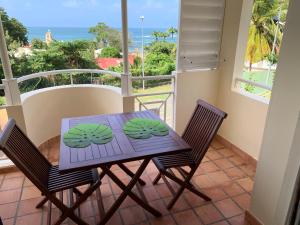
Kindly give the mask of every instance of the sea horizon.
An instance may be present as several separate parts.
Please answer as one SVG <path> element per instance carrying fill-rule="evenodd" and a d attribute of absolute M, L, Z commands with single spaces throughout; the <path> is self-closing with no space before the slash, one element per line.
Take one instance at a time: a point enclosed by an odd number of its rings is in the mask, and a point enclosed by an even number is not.
<path fill-rule="evenodd" d="M 26 27 L 28 31 L 28 39 L 30 43 L 32 39 L 38 39 L 45 40 L 45 33 L 50 30 L 54 39 L 60 41 L 84 40 L 95 40 L 95 35 L 89 33 L 89 27 L 56 27 L 46 26 L 42 27 L 40 26 L 36 27 L 32 27 L 28 26 L 30 27 Z M 142 32 L 141 28 L 128 28 L 129 35 L 132 42 L 130 45 L 130 51 L 141 48 L 142 42 Z M 144 28 L 144 45 L 148 45 L 155 40 L 152 34 L 155 31 L 159 31 L 164 32 L 169 28 Z M 176 34 L 173 38 L 169 37 L 165 40 L 171 42 L 176 42 Z M 114 28 L 117 29 L 121 32 L 121 28 Z"/>

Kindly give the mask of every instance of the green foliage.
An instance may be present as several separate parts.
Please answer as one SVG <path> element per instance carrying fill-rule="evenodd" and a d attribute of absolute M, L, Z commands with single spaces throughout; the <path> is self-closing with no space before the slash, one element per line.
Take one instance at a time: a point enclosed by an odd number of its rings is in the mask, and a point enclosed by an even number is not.
<path fill-rule="evenodd" d="M 247 84 L 249 83 L 245 84 L 244 88 L 245 90 L 246 91 L 250 93 L 253 93 L 255 89 L 255 88 L 256 87 L 251 84 Z M 253 75 L 252 73 L 249 77 L 250 82 L 251 81 L 255 81 L 254 77 L 253 79 Z"/>
<path fill-rule="evenodd" d="M 4 29 L 9 39 L 7 39 L 8 43 L 7 41 L 8 46 L 13 42 L 15 41 L 21 43 L 19 44 L 24 45 L 28 44 L 27 34 L 27 30 L 24 25 L 17 20 L 17 19 L 9 17 L 4 9 L 0 7 L 0 14 Z"/>
<path fill-rule="evenodd" d="M 155 136 L 165 136 L 169 134 L 169 130 L 167 126 L 159 120 L 146 119 L 140 118 L 135 118 L 130 120 L 124 125 L 123 130 L 125 134 L 132 138 L 137 139 L 147 139 L 151 137 L 152 135 Z"/>
<path fill-rule="evenodd" d="M 112 131 L 111 128 L 101 124 L 81 124 L 72 128 L 66 133 L 64 135 L 63 139 L 65 144 L 70 147 L 73 148 L 84 148 L 90 146 L 92 143 L 97 145 L 101 144 L 105 144 L 111 141 L 113 137 Z"/>
<path fill-rule="evenodd" d="M 0 97 L 0 106 L 7 104 L 6 103 L 5 98 L 1 96 Z"/>
<path fill-rule="evenodd" d="M 113 47 L 106 47 L 102 49 L 101 52 L 100 56 L 106 58 L 120 58 L 122 57 L 118 49 L 117 49 Z"/>
<path fill-rule="evenodd" d="M 40 39 L 39 39 L 33 38 L 35 39 L 32 39 L 31 43 L 31 47 L 34 49 L 45 49 L 47 48 L 47 44 Z"/>
<path fill-rule="evenodd" d="M 91 33 L 95 35 L 99 47 L 101 48 L 109 46 L 118 49 L 120 52 L 122 48 L 122 46 L 121 33 L 116 29 L 110 27 L 105 24 L 106 23 L 100 22 L 102 23 L 99 23 L 95 26 L 90 28 L 89 31 Z"/>
<path fill-rule="evenodd" d="M 178 32 L 178 30 L 176 28 L 172 27 L 170 27 L 167 31 L 168 34 L 171 35 L 172 40 L 174 36 L 175 33 L 176 35 Z"/>

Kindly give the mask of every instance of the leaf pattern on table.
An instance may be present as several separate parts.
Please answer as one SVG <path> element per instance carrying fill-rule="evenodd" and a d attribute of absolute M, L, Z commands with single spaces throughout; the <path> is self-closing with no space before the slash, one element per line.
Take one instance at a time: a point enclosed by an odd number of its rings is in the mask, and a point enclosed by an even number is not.
<path fill-rule="evenodd" d="M 169 134 L 169 130 L 167 126 L 162 122 L 160 120 L 156 120 L 139 118 L 135 118 L 130 120 L 124 125 L 123 130 L 125 134 L 132 138 L 137 139 L 145 139 L 149 138 L 153 135 L 154 136 L 165 136 Z"/>
<path fill-rule="evenodd" d="M 87 147 L 93 143 L 98 145 L 101 144 L 105 144 L 111 141 L 112 141 L 113 137 L 112 130 L 108 126 L 100 124 L 80 124 L 70 129 L 69 130 L 68 132 L 64 134 L 63 138 L 65 145 L 66 145 L 72 148 L 83 148 Z"/>

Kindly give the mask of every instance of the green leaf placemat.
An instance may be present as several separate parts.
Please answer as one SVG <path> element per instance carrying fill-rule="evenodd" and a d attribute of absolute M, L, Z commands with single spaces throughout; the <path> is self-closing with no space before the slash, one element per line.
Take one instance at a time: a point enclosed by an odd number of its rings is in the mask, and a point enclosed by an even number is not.
<path fill-rule="evenodd" d="M 87 147 L 93 143 L 96 144 L 105 144 L 111 141 L 112 141 L 113 136 L 111 128 L 107 126 L 100 124 L 80 124 L 70 129 L 69 130 L 68 132 L 64 134 L 63 140 L 65 144 L 66 145 L 72 148 L 83 148 Z"/>
<path fill-rule="evenodd" d="M 152 135 L 157 136 L 165 136 L 169 134 L 169 130 L 167 126 L 159 120 L 146 119 L 140 118 L 135 118 L 130 120 L 124 125 L 123 130 L 125 134 L 132 138 L 137 139 L 146 139 L 151 137 Z"/>

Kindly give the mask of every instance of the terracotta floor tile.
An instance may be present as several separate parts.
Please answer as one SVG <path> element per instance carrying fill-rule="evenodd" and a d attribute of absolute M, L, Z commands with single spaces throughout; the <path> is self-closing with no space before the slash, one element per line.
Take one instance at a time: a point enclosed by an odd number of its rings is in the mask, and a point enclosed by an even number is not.
<path fill-rule="evenodd" d="M 220 201 L 219 201 L 215 203 L 216 207 L 220 210 L 225 217 L 228 218 L 241 214 L 243 212 L 233 200 L 229 199 L 225 199 Z"/>
<path fill-rule="evenodd" d="M 230 168 L 234 167 L 234 164 L 229 161 L 229 160 L 225 158 L 221 158 L 223 159 L 214 160 L 214 163 L 220 168 L 224 170 Z"/>
<path fill-rule="evenodd" d="M 200 168 L 202 168 L 205 172 L 209 173 L 210 172 L 214 172 L 220 170 L 218 166 L 217 168 L 217 165 L 212 161 L 207 162 L 201 163 Z"/>
<path fill-rule="evenodd" d="M 196 171 L 195 170 L 194 176 L 200 175 L 204 175 L 206 173 L 204 169 L 200 166 L 199 166 Z M 207 162 L 202 162 L 202 163 L 206 163 Z M 208 162 L 210 161 L 206 161 Z"/>
<path fill-rule="evenodd" d="M 156 200 L 149 202 L 150 205 L 160 212 L 162 213 L 160 214 L 164 215 L 162 216 L 170 214 L 170 212 L 171 211 L 167 210 L 165 202 L 163 200 L 159 199 L 160 200 Z M 152 214 L 146 211 L 146 215 L 147 214 L 149 218 L 154 217 Z"/>
<path fill-rule="evenodd" d="M 237 180 L 238 184 L 242 186 L 242 188 L 243 188 L 248 192 L 252 192 L 253 188 L 253 181 L 248 177 L 246 178 L 245 178 Z"/>
<path fill-rule="evenodd" d="M 211 225 L 230 225 L 227 221 L 223 220 L 225 221 L 216 222 L 218 223 L 214 223 Z"/>
<path fill-rule="evenodd" d="M 30 186 L 32 187 L 27 187 L 23 188 L 23 191 L 21 199 L 24 200 L 34 198 L 40 197 L 41 196 L 41 192 L 34 186 Z"/>
<path fill-rule="evenodd" d="M 158 185 L 154 185 L 155 188 L 157 192 L 161 198 L 165 198 L 173 195 L 171 193 L 170 191 L 165 184 L 156 184 Z"/>
<path fill-rule="evenodd" d="M 201 175 L 197 176 L 194 176 L 192 180 L 193 180 L 193 182 L 201 188 L 207 188 L 215 186 L 215 183 L 206 175 Z"/>
<path fill-rule="evenodd" d="M 219 142 L 215 140 L 213 140 L 211 146 L 215 149 L 220 149 L 225 147 Z"/>
<path fill-rule="evenodd" d="M 230 178 L 234 180 L 242 178 L 247 176 L 242 170 L 237 167 L 233 167 L 225 170 L 224 171 Z"/>
<path fill-rule="evenodd" d="M 231 225 L 245 225 L 245 223 L 244 214 L 241 215 L 237 216 L 236 216 L 229 219 L 227 220 L 229 221 Z"/>
<path fill-rule="evenodd" d="M 122 220 L 121 222 L 121 217 L 119 213 L 115 213 L 107 223 L 106 225 L 123 225 Z M 99 219 L 101 218 L 97 217 L 96 218 L 97 223 L 101 220 Z"/>
<path fill-rule="evenodd" d="M 137 205 L 137 203 L 129 197 L 127 196 L 126 198 L 121 205 L 120 208 L 125 208 L 135 206 Z M 120 197 L 118 196 L 120 195 L 116 195 L 116 198 Z"/>
<path fill-rule="evenodd" d="M 91 202 L 92 201 L 85 201 L 80 207 L 81 213 L 83 216 L 84 217 L 89 217 L 94 216 L 95 213 L 94 212 L 93 206 Z M 95 206 L 95 210 L 98 209 L 96 204 Z"/>
<path fill-rule="evenodd" d="M 225 157 L 230 157 L 235 155 L 234 152 L 229 149 L 225 148 L 223 149 L 218 150 L 218 154 L 219 153 Z"/>
<path fill-rule="evenodd" d="M 219 185 L 222 184 L 226 183 L 226 182 L 230 181 L 230 178 L 222 171 L 216 171 L 218 172 L 209 173 L 208 175 L 215 183 Z"/>
<path fill-rule="evenodd" d="M 251 201 L 251 197 L 248 193 L 244 193 L 244 194 L 233 197 L 233 199 L 242 209 L 247 210 L 250 208 Z"/>
<path fill-rule="evenodd" d="M 34 213 L 36 214 L 31 214 L 24 216 L 18 217 L 16 221 L 16 225 L 40 225 L 41 223 L 42 217 L 42 213 Z"/>
<path fill-rule="evenodd" d="M 256 170 L 254 166 L 248 164 L 246 165 L 242 165 L 240 166 L 241 170 L 242 170 L 249 176 L 254 177 L 256 172 Z"/>
<path fill-rule="evenodd" d="M 201 190 L 201 192 L 205 193 L 208 196 L 214 201 L 218 201 L 229 197 L 228 196 L 221 188 L 206 188 Z"/>
<path fill-rule="evenodd" d="M 202 224 L 195 213 L 191 210 L 187 210 L 185 211 L 173 214 L 174 218 L 178 225 L 186 225 L 188 223 L 190 225 L 200 225 Z"/>
<path fill-rule="evenodd" d="M 172 207 L 171 212 L 176 212 L 185 210 L 190 208 L 190 206 L 183 197 L 182 195 L 176 202 L 174 206 Z M 165 198 L 164 201 L 166 205 L 170 204 L 168 203 L 174 198 L 172 197 L 168 197 L 170 198 Z"/>
<path fill-rule="evenodd" d="M 228 160 L 232 162 L 234 165 L 239 166 L 245 164 L 244 160 L 240 157 L 238 155 L 234 155 L 234 156 L 228 158 Z"/>
<path fill-rule="evenodd" d="M 144 212 L 142 208 L 138 206 L 134 206 L 136 207 L 131 207 L 122 209 L 121 208 L 120 213 L 125 225 L 131 225 L 140 223 L 146 220 L 146 217 Z"/>
<path fill-rule="evenodd" d="M 24 174 L 22 172 L 18 171 L 14 172 L 11 172 L 6 174 L 5 177 L 6 178 L 11 178 L 20 177 L 24 177 Z"/>
<path fill-rule="evenodd" d="M 108 184 L 103 184 L 100 186 L 101 192 L 102 197 L 107 197 L 112 195 L 112 191 L 109 184 L 107 183 Z"/>
<path fill-rule="evenodd" d="M 14 218 L 10 218 L 12 219 L 4 219 L 3 221 L 3 225 L 14 225 Z"/>
<path fill-rule="evenodd" d="M 153 186 L 149 186 L 151 187 L 147 187 L 143 188 L 143 191 L 148 201 L 151 201 L 159 199 L 160 197 L 156 190 Z"/>
<path fill-rule="evenodd" d="M 209 224 L 222 220 L 224 218 L 218 210 L 212 204 L 209 204 L 202 206 L 195 209 L 196 213 L 197 213 L 201 220 L 204 224 Z"/>
<path fill-rule="evenodd" d="M 108 210 L 112 205 L 115 201 L 115 200 L 114 196 L 110 195 L 112 196 L 106 197 L 102 199 L 105 210 Z M 95 204 L 94 204 L 95 206 L 97 205 Z"/>
<path fill-rule="evenodd" d="M 218 151 L 214 150 L 212 151 L 208 151 L 206 154 L 206 158 L 207 156 L 210 160 L 214 160 L 218 159 L 223 158 L 223 154 L 222 156 L 219 152 L 218 154 Z"/>
<path fill-rule="evenodd" d="M 171 216 L 167 215 L 167 216 L 160 217 L 151 219 L 150 222 L 151 225 L 173 225 L 177 224 L 175 222 Z"/>
<path fill-rule="evenodd" d="M 9 178 L 4 179 L 0 189 L 0 191 L 7 190 L 15 189 L 20 188 L 22 187 L 24 179 L 24 177 L 14 177 L 16 178 L 12 178 L 8 179 Z"/>
<path fill-rule="evenodd" d="M 196 207 L 201 206 L 208 203 L 208 202 L 203 199 L 200 197 L 191 192 L 187 192 L 183 194 L 183 195 L 187 202 L 191 207 Z"/>
<path fill-rule="evenodd" d="M 223 190 L 230 196 L 234 196 L 239 195 L 245 192 L 246 191 L 242 188 L 241 187 L 241 186 L 233 182 L 231 182 L 223 186 Z"/>
<path fill-rule="evenodd" d="M 15 216 L 17 207 L 17 202 L 12 203 L 4 204 L 0 205 L 0 215 L 2 219 L 7 219 Z"/>
<path fill-rule="evenodd" d="M 21 191 L 21 189 L 14 189 L 16 190 L 12 190 L 2 191 L 0 193 L 0 204 L 2 204 L 14 202 L 18 201 L 20 197 Z"/>
<path fill-rule="evenodd" d="M 39 212 L 42 210 L 40 209 L 36 209 L 36 205 L 44 198 L 40 197 L 38 198 L 33 198 L 21 201 L 20 202 L 18 213 L 18 216 L 22 216 L 28 214 Z M 45 204 L 46 206 L 48 205 L 46 204 Z"/>
<path fill-rule="evenodd" d="M 23 183 L 24 187 L 34 186 L 33 185 L 33 183 L 27 178 L 25 178 L 24 185 Z"/>

